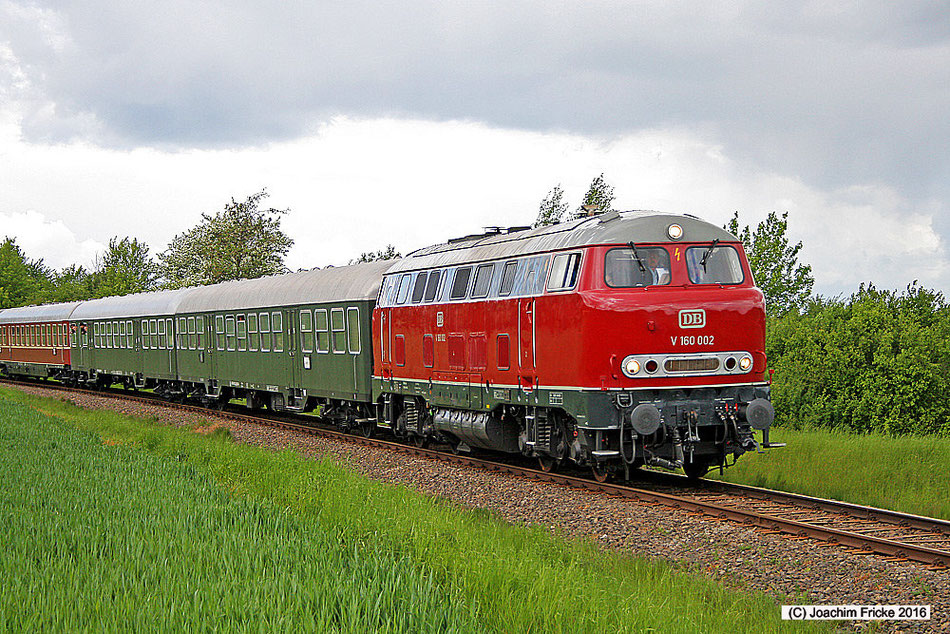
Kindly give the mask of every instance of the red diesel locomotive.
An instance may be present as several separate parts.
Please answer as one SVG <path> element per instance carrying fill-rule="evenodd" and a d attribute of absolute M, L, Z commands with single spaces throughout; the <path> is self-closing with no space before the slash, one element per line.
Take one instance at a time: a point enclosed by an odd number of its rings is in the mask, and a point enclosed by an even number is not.
<path fill-rule="evenodd" d="M 599 478 L 644 464 L 683 469 L 693 477 L 759 446 L 752 429 L 763 430 L 763 445 L 768 446 L 768 429 L 774 417 L 766 374 L 764 296 L 754 283 L 742 246 L 734 235 L 696 218 L 645 212 L 611 213 L 533 230 L 498 230 L 423 249 L 395 263 L 384 278 L 373 320 L 374 392 L 381 407 L 381 422 L 390 424 L 397 433 L 420 444 L 436 436 L 459 450 L 477 447 L 537 457 L 545 470 L 566 461 L 590 466 Z"/>

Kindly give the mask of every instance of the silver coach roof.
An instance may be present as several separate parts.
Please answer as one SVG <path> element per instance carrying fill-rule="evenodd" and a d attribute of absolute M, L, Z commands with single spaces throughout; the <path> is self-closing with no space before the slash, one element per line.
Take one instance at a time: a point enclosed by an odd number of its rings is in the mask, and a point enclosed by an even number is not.
<path fill-rule="evenodd" d="M 64 321 L 68 320 L 80 302 L 62 303 L 4 309 L 0 311 L 0 323 L 22 323 L 43 321 L 47 322 Z"/>
<path fill-rule="evenodd" d="M 178 313 L 188 313 L 279 306 L 287 306 L 323 302 L 363 300 L 373 300 L 377 298 L 382 277 L 394 262 L 389 260 L 267 277 L 193 288 L 178 306 Z"/>
<path fill-rule="evenodd" d="M 148 315 L 171 315 L 175 313 L 183 298 L 195 289 L 183 289 L 142 293 L 91 300 L 81 303 L 72 314 L 72 320 L 79 321 L 85 320 L 130 318 Z"/>
<path fill-rule="evenodd" d="M 611 244 L 669 242 L 668 227 L 675 222 L 683 228 L 683 236 L 677 242 L 709 242 L 716 239 L 725 242 L 737 242 L 738 238 L 717 226 L 694 217 L 649 211 L 614 212 L 531 230 L 485 236 L 476 236 L 469 240 L 460 240 L 421 249 L 394 263 L 389 272 L 404 271 L 489 260 L 601 244 Z"/>

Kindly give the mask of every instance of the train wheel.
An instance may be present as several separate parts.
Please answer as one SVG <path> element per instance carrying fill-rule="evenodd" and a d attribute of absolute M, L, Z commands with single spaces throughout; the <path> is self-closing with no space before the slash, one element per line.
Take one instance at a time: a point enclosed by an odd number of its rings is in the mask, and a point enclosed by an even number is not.
<path fill-rule="evenodd" d="M 540 456 L 538 459 L 540 468 L 544 473 L 549 473 L 555 470 L 557 463 L 556 459 L 550 456 Z"/>
<path fill-rule="evenodd" d="M 605 483 L 612 478 L 612 471 L 604 464 L 595 462 L 592 466 L 592 473 L 596 481 L 600 483 Z"/>
<path fill-rule="evenodd" d="M 411 435 L 411 442 L 415 447 L 420 448 L 424 448 L 428 444 L 427 439 L 424 435 L 416 434 Z"/>
<path fill-rule="evenodd" d="M 365 438 L 372 438 L 375 432 L 376 427 L 375 422 L 371 421 L 361 423 L 358 428 L 359 435 Z"/>

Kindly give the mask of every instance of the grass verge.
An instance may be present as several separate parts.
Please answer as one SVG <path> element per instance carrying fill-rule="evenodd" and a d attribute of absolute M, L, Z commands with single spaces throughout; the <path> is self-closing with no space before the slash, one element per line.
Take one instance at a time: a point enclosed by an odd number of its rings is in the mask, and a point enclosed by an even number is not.
<path fill-rule="evenodd" d="M 731 591 L 709 580 L 677 572 L 664 564 L 605 552 L 584 541 L 565 540 L 542 529 L 514 527 L 483 512 L 473 512 L 401 487 L 388 486 L 353 474 L 329 462 L 307 460 L 292 452 L 271 452 L 104 411 L 90 411 L 0 388 L 0 510 L 8 527 L 0 553 L 0 576 L 16 580 L 0 601 L 5 629 L 129 629 L 211 628 L 243 630 L 593 632 L 618 631 L 707 632 L 809 630 L 814 626 L 781 622 L 775 602 L 764 595 Z"/>
<path fill-rule="evenodd" d="M 726 470 L 722 479 L 733 482 L 840 500 L 950 520 L 950 481 L 947 477 L 947 467 L 950 463 L 950 438 L 931 436 L 906 436 L 894 437 L 881 434 L 862 435 L 824 430 L 798 430 L 781 427 L 773 429 L 771 434 L 773 442 L 788 442 L 788 447 L 769 450 L 761 454 L 746 454 L 740 458 L 737 465 Z M 719 478 L 717 470 L 710 477 Z"/>

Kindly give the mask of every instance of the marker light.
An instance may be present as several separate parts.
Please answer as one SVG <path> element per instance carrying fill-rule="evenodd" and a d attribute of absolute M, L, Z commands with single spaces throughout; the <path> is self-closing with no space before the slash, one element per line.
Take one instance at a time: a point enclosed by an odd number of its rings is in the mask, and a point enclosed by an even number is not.
<path fill-rule="evenodd" d="M 640 372 L 640 363 L 636 359 L 631 357 L 624 358 L 622 365 L 622 370 L 625 375 L 632 378 L 635 375 Z"/>
<path fill-rule="evenodd" d="M 739 366 L 741 370 L 746 371 L 750 370 L 752 366 L 753 361 L 751 356 L 742 356 L 739 361 Z"/>
<path fill-rule="evenodd" d="M 671 239 L 676 240 L 680 239 L 683 235 L 683 231 L 682 227 L 678 224 L 673 224 L 669 225 L 668 230 L 668 234 Z"/>

